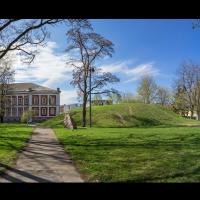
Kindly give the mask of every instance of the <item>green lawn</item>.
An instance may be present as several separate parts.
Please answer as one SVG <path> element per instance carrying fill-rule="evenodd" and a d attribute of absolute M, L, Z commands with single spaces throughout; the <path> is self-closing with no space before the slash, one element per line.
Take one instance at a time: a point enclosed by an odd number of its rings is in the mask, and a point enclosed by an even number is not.
<path fill-rule="evenodd" d="M 4 170 L 5 169 L 4 165 L 12 166 L 14 163 L 15 159 L 17 155 L 17 152 L 25 146 L 27 139 L 31 136 L 32 128 L 25 125 L 12 123 L 2 123 L 4 124 L 0 124 L 0 171 Z"/>
<path fill-rule="evenodd" d="M 117 181 L 128 182 L 200 182 L 200 127 L 174 127 L 124 128 L 80 128 L 76 130 L 69 130 L 58 127 L 54 129 L 57 136 L 71 156 L 71 157 L 75 162 L 81 173 L 85 175 L 88 181 L 113 182 Z"/>

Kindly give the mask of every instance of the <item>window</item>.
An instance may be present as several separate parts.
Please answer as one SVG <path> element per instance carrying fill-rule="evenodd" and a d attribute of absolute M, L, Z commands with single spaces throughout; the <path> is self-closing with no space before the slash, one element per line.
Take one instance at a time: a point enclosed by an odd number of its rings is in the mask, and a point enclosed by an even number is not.
<path fill-rule="evenodd" d="M 48 99 L 47 95 L 42 95 L 41 98 L 41 104 L 43 105 L 47 105 L 47 97 Z"/>
<path fill-rule="evenodd" d="M 49 110 L 49 116 L 55 116 L 56 114 L 56 108 L 54 107 L 50 107 Z"/>
<path fill-rule="evenodd" d="M 11 116 L 11 108 L 7 107 L 9 108 L 6 108 L 6 116 L 9 117 Z"/>
<path fill-rule="evenodd" d="M 23 112 L 23 108 L 21 107 L 19 107 L 18 110 L 18 116 L 20 117 L 21 116 Z"/>
<path fill-rule="evenodd" d="M 28 105 L 29 103 L 29 97 L 28 96 L 24 96 L 24 105 Z"/>
<path fill-rule="evenodd" d="M 29 107 L 24 107 L 24 112 L 28 111 L 29 109 Z"/>
<path fill-rule="evenodd" d="M 41 115 L 43 116 L 47 116 L 47 108 L 46 107 L 42 107 L 41 110 Z"/>
<path fill-rule="evenodd" d="M 11 105 L 11 96 L 9 96 L 8 95 L 6 104 L 9 106 Z"/>
<path fill-rule="evenodd" d="M 12 105 L 17 105 L 17 97 L 16 96 L 12 96 Z"/>
<path fill-rule="evenodd" d="M 56 95 L 50 95 L 49 98 L 49 104 L 52 105 L 56 105 Z"/>
<path fill-rule="evenodd" d="M 18 105 L 23 105 L 23 100 L 22 96 L 18 96 Z"/>
<path fill-rule="evenodd" d="M 15 117 L 17 116 L 17 109 L 16 108 L 12 108 L 12 116 Z"/>
<path fill-rule="evenodd" d="M 33 107 L 32 109 L 33 113 L 33 117 L 35 117 L 39 116 L 39 108 L 37 107 Z"/>
<path fill-rule="evenodd" d="M 39 96 L 37 95 L 33 95 L 32 98 L 32 104 L 34 105 L 38 105 L 39 103 Z"/>

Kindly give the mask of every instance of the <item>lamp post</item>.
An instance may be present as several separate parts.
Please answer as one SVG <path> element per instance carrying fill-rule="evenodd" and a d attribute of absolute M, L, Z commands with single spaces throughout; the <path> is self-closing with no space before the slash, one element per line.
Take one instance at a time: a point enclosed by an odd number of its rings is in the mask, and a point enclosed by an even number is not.
<path fill-rule="evenodd" d="M 89 126 L 92 127 L 92 106 L 91 95 L 92 83 L 91 82 L 92 72 L 94 72 L 94 68 L 92 67 L 90 67 L 90 92 L 89 97 L 90 95 L 89 99 L 90 99 L 89 105 L 90 103 L 89 117 Z"/>

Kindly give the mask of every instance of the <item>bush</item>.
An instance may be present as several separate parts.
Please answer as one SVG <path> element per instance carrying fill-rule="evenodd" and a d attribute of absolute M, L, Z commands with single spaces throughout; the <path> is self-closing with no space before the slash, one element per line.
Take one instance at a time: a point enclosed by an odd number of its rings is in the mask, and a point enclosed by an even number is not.
<path fill-rule="evenodd" d="M 32 111 L 26 111 L 24 112 L 23 112 L 21 116 L 21 121 L 20 119 L 21 123 L 28 123 L 28 121 L 32 116 Z"/>

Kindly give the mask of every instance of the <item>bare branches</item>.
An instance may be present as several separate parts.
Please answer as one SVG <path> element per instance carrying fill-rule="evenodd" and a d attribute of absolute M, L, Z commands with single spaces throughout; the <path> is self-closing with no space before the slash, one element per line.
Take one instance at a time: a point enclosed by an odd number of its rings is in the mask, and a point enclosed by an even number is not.
<path fill-rule="evenodd" d="M 54 26 L 60 23 L 65 23 L 72 26 L 72 27 L 76 27 L 78 25 L 82 27 L 86 27 L 90 25 L 89 24 L 87 20 L 69 19 L 68 20 L 62 19 L 1 19 L 0 22 L 0 59 L 7 55 L 8 52 L 13 51 L 18 51 L 26 57 L 27 57 L 28 62 L 32 62 L 35 56 L 36 51 L 30 50 L 29 46 L 30 47 L 31 47 L 39 45 L 44 45 L 45 38 L 46 39 L 49 35 L 47 28 L 49 26 Z"/>
<path fill-rule="evenodd" d="M 199 98 L 200 98 L 199 94 L 200 70 L 200 66 L 197 64 L 190 60 L 182 63 L 178 71 L 177 72 L 178 78 L 177 76 L 176 87 L 176 93 L 184 94 L 185 96 L 185 101 L 189 106 L 189 110 L 191 113 L 191 117 L 193 117 L 193 114 L 195 110 L 199 110 L 199 116 L 200 114 L 200 109 Z"/>
<path fill-rule="evenodd" d="M 106 39 L 100 35 L 94 32 L 90 24 L 87 24 L 87 27 L 77 26 L 73 27 L 67 32 L 68 42 L 68 46 L 66 51 L 70 51 L 75 53 L 74 58 L 71 65 L 74 67 L 73 74 L 73 79 L 71 82 L 72 85 L 78 88 L 79 92 L 79 97 L 82 97 L 83 103 L 83 109 L 82 126 L 86 126 L 86 106 L 87 100 L 90 94 L 107 94 L 111 92 L 117 92 L 113 89 L 109 89 L 103 90 L 103 87 L 107 86 L 110 83 L 114 83 L 120 80 L 115 76 L 110 73 L 100 73 L 100 70 L 95 67 L 94 68 L 96 60 L 102 58 L 106 56 L 112 56 L 114 51 L 112 42 Z M 92 77 L 90 80 L 90 76 Z M 91 79 L 91 84 L 90 82 Z"/>

